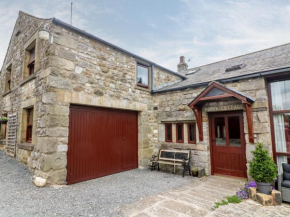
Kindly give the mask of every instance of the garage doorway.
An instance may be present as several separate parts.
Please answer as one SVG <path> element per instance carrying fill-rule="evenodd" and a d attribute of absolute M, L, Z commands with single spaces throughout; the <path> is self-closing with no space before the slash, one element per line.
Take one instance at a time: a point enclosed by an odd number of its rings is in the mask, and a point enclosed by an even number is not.
<path fill-rule="evenodd" d="M 67 183 L 71 184 L 96 178 L 133 169 L 138 167 L 138 113 L 134 111 L 121 110 L 115 109 L 90 107 L 73 105 L 70 108 L 69 132 L 68 149 L 68 160 L 67 171 L 68 169 Z"/>

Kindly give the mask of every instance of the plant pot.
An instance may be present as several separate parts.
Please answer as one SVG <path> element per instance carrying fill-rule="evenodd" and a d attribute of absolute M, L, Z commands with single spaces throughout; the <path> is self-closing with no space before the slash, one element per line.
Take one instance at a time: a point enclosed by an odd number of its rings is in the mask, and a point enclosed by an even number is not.
<path fill-rule="evenodd" d="M 198 171 L 191 171 L 192 173 L 193 178 L 194 177 L 198 177 Z"/>
<path fill-rule="evenodd" d="M 6 124 L 7 122 L 7 120 L 0 120 L 0 124 Z"/>
<path fill-rule="evenodd" d="M 270 195 L 272 191 L 271 183 L 257 182 L 256 181 L 257 185 L 257 190 L 260 194 L 261 193 L 265 194 Z"/>

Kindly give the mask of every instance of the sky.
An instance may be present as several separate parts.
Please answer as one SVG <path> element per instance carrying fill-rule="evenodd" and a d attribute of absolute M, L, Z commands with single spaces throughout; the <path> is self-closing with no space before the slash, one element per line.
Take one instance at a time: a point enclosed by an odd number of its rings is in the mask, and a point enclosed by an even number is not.
<path fill-rule="evenodd" d="M 180 56 L 184 55 L 190 68 L 195 67 L 255 51 L 283 44 L 290 42 L 290 0 L 284 0 L 155 0 L 48 0 L 0 0 L 0 68 L 2 66 L 13 29 L 20 10 L 42 18 L 57 18 L 70 24 L 70 6 L 73 1 L 73 25 L 96 36 L 172 70 L 176 71 Z"/>

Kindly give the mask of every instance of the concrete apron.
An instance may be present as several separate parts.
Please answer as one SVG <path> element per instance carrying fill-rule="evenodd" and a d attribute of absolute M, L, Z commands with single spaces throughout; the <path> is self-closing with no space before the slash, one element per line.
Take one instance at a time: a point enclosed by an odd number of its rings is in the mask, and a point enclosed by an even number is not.
<path fill-rule="evenodd" d="M 170 190 L 159 195 L 147 197 L 133 204 L 124 207 L 122 211 L 123 215 L 127 217 L 147 217 L 156 216 L 160 217 L 192 216 L 249 216 L 256 214 L 264 216 L 287 216 L 290 211 L 290 206 L 285 204 L 281 206 L 271 207 L 264 207 L 257 203 L 251 200 L 247 200 L 239 204 L 233 204 L 222 206 L 215 210 L 212 209 L 215 202 L 219 202 L 225 197 L 234 195 L 244 184 L 246 180 L 219 176 L 211 176 L 198 179 L 196 179 L 190 183 L 180 188 Z"/>

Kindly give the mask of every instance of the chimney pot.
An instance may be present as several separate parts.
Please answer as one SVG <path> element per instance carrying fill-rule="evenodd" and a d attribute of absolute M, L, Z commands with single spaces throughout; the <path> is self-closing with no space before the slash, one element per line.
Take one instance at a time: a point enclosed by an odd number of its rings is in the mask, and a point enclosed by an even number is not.
<path fill-rule="evenodd" d="M 184 56 L 180 56 L 180 63 L 185 63 L 185 57 Z"/>

